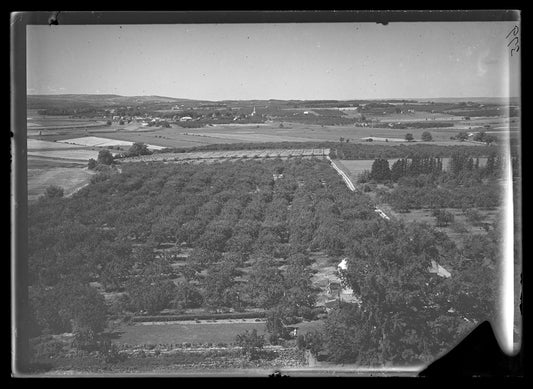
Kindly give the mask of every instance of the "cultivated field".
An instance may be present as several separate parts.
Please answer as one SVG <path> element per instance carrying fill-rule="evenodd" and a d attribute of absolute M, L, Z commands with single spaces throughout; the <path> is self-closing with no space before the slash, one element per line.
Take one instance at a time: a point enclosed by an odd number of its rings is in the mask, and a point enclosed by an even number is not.
<path fill-rule="evenodd" d="M 66 116 L 52 115 L 40 116 L 36 110 L 28 110 L 27 125 L 28 129 L 37 130 L 59 129 L 87 127 L 97 127 L 106 125 L 106 120 L 84 119 L 73 118 Z"/>
<path fill-rule="evenodd" d="M 122 163 L 143 161 L 145 162 L 168 161 L 182 161 L 215 160 L 220 161 L 230 159 L 257 158 L 278 158 L 301 157 L 324 157 L 328 155 L 330 151 L 329 149 L 264 149 L 262 150 L 242 150 L 220 151 L 193 152 L 187 153 L 166 153 L 147 155 L 121 159 Z"/>
<path fill-rule="evenodd" d="M 300 142 L 333 141 L 337 142 L 340 138 L 347 139 L 353 143 L 363 143 L 367 137 L 375 137 L 377 143 L 385 143 L 385 139 L 403 139 L 406 133 L 412 133 L 415 139 L 419 141 L 425 129 L 400 129 L 360 127 L 348 126 L 325 126 L 295 123 L 284 123 L 282 128 L 279 123 L 267 123 L 262 125 L 250 124 L 213 125 L 200 128 L 182 128 L 173 124 L 171 128 L 151 127 L 141 127 L 137 124 L 118 128 L 114 126 L 98 129 L 79 129 L 42 131 L 39 137 L 38 131 L 28 132 L 28 136 L 36 136 L 40 139 L 47 140 L 60 140 L 95 135 L 99 137 L 132 142 L 142 142 L 148 144 L 166 147 L 190 147 L 213 144 L 263 142 L 276 142 L 293 141 Z M 456 128 L 433 128 L 429 130 L 433 137 L 433 143 L 444 145 L 455 145 L 461 143 L 449 139 L 454 136 L 462 129 Z"/>
<path fill-rule="evenodd" d="M 74 144 L 70 144 L 58 142 L 54 142 L 39 140 L 31 138 L 27 140 L 27 148 L 28 156 L 42 157 L 47 158 L 61 160 L 76 160 L 86 162 L 91 158 L 96 159 L 100 150 L 102 150 L 94 146 L 83 146 Z M 110 151 L 113 154 L 117 154 L 117 152 Z"/>

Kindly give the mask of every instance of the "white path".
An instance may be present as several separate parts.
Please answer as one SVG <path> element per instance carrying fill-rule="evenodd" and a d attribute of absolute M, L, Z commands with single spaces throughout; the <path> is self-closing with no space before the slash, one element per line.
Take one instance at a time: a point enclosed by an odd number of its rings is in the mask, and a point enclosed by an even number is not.
<path fill-rule="evenodd" d="M 343 179 L 345 182 L 347 186 L 352 192 L 353 192 L 357 191 L 354 185 L 350 179 L 333 161 L 329 156 L 326 156 L 327 160 L 331 163 L 331 165 Z M 375 210 L 379 215 L 381 217 L 386 220 L 390 221 L 390 217 L 385 214 L 382 210 L 376 207 Z"/>

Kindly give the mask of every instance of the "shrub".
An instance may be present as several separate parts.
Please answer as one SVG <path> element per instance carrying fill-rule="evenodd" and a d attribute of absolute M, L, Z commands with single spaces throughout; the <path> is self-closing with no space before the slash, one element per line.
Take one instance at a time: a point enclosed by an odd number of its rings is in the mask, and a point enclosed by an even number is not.
<path fill-rule="evenodd" d="M 35 338 L 30 341 L 30 346 L 33 357 L 38 358 L 44 358 L 57 357 L 65 345 L 60 341 L 47 336 L 43 336 L 41 337 Z"/>
<path fill-rule="evenodd" d="M 153 152 L 148 149 L 147 145 L 141 142 L 135 142 L 130 148 L 126 154 L 129 157 L 143 155 L 151 155 L 152 153 Z"/>
<path fill-rule="evenodd" d="M 421 135 L 421 140 L 424 141 L 432 141 L 432 136 L 430 132 L 426 131 L 424 131 Z"/>
<path fill-rule="evenodd" d="M 48 198 L 60 198 L 64 196 L 64 192 L 63 188 L 55 185 L 51 185 L 47 187 L 45 191 L 45 197 Z"/>
<path fill-rule="evenodd" d="M 250 360 L 254 360 L 259 358 L 262 350 L 265 343 L 264 336 L 256 334 L 258 330 L 254 329 L 251 332 L 247 330 L 243 333 L 236 336 L 236 345 L 242 347 L 242 353 L 250 358 Z"/>
<path fill-rule="evenodd" d="M 371 178 L 371 174 L 369 170 L 364 170 L 363 172 L 359 174 L 357 181 L 359 183 L 363 184 L 369 182 Z"/>
<path fill-rule="evenodd" d="M 97 165 L 97 161 L 95 159 L 91 158 L 90 160 L 89 158 L 88 165 L 88 169 L 93 170 Z"/>
<path fill-rule="evenodd" d="M 98 351 L 103 358 L 106 364 L 113 364 L 125 361 L 129 357 L 124 353 L 120 353 L 117 346 L 108 340 L 103 340 L 100 344 Z"/>
<path fill-rule="evenodd" d="M 436 219 L 436 225 L 440 227 L 446 226 L 453 222 L 454 220 L 454 215 L 451 213 L 447 211 L 439 209 L 434 209 L 436 210 L 433 210 L 432 214 Z"/>
<path fill-rule="evenodd" d="M 111 165 L 113 162 L 113 156 L 109 150 L 105 149 L 100 151 L 99 152 L 97 159 L 97 162 L 100 164 L 107 165 Z"/>
<path fill-rule="evenodd" d="M 457 233 L 467 233 L 468 231 L 464 223 L 456 222 L 455 222 L 451 224 L 451 226 L 452 230 Z"/>

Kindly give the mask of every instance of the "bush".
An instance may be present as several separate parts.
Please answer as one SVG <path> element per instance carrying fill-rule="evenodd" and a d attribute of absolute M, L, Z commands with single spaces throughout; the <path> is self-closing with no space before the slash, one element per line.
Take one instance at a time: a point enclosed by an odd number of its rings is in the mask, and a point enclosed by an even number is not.
<path fill-rule="evenodd" d="M 88 169 L 92 170 L 95 169 L 97 165 L 97 161 L 95 159 L 91 158 L 90 160 L 89 158 L 88 165 Z"/>
<path fill-rule="evenodd" d="M 250 360 L 254 360 L 259 358 L 262 350 L 265 343 L 264 336 L 258 336 L 256 328 L 250 332 L 248 330 L 241 334 L 237 334 L 235 343 L 242 348 L 242 353 L 250 358 Z"/>
<path fill-rule="evenodd" d="M 47 336 L 43 336 L 41 337 L 35 338 L 30 341 L 30 347 L 33 358 L 46 358 L 57 357 L 60 353 L 64 346 L 64 343 L 51 337 Z"/>
<path fill-rule="evenodd" d="M 430 132 L 426 131 L 424 131 L 421 136 L 421 140 L 424 141 L 432 141 L 432 136 Z"/>
<path fill-rule="evenodd" d="M 467 233 L 468 231 L 464 223 L 456 222 L 455 222 L 451 224 L 451 228 L 454 232 L 459 233 Z"/>
<path fill-rule="evenodd" d="M 436 225 L 440 227 L 446 226 L 453 222 L 454 220 L 454 215 L 451 213 L 447 211 L 439 209 L 435 209 L 432 214 L 436 219 Z"/>
<path fill-rule="evenodd" d="M 109 150 L 105 149 L 100 151 L 97 158 L 97 162 L 100 164 L 107 165 L 111 165 L 113 162 L 113 156 Z"/>
<path fill-rule="evenodd" d="M 371 178 L 371 174 L 369 170 L 364 170 L 363 172 L 359 174 L 357 181 L 359 183 L 363 184 L 369 182 Z"/>
<path fill-rule="evenodd" d="M 64 192 L 63 188 L 55 185 L 51 185 L 47 187 L 45 191 L 45 197 L 48 198 L 60 198 L 64 196 Z"/>
<path fill-rule="evenodd" d="M 130 148 L 126 154 L 129 157 L 143 155 L 151 155 L 152 153 L 144 143 L 140 142 L 135 142 Z"/>

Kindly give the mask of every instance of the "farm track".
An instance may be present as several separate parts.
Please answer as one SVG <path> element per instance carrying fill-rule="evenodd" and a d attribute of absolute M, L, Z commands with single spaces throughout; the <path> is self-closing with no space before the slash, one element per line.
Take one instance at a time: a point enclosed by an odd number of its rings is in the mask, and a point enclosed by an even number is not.
<path fill-rule="evenodd" d="M 330 157 L 328 156 L 327 158 L 331 164 L 332 166 L 342 178 L 346 184 L 349 189 L 353 192 L 355 192 L 362 193 L 362 192 L 358 187 L 357 189 L 346 173 L 336 165 Z M 386 220 L 390 220 L 390 217 L 381 209 L 377 206 L 375 206 L 375 212 L 381 217 Z"/>

